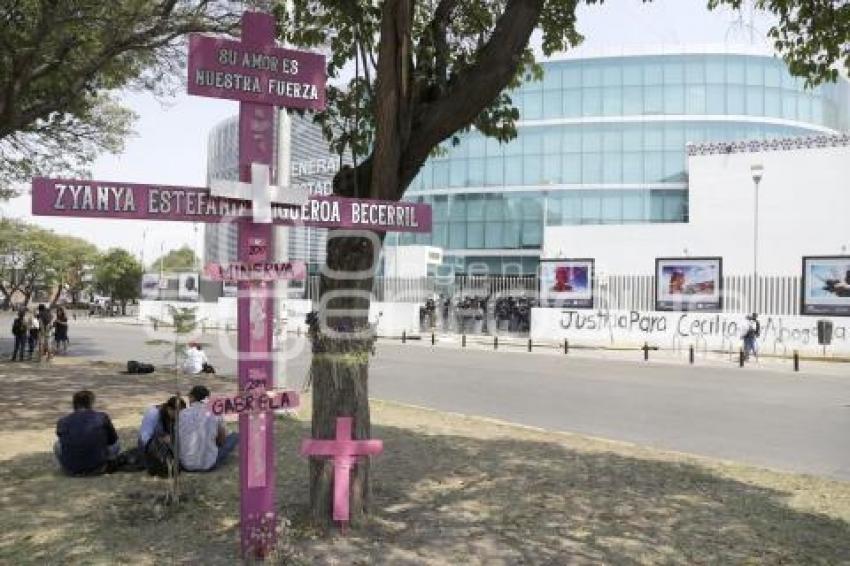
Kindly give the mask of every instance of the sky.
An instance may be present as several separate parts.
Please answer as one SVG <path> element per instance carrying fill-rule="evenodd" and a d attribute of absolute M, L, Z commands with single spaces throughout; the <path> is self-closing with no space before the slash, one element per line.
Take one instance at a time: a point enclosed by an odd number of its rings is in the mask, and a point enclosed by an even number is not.
<path fill-rule="evenodd" d="M 164 101 L 144 93 L 129 93 L 120 97 L 138 116 L 132 137 L 128 139 L 121 155 L 102 155 L 92 166 L 92 178 L 101 181 L 116 181 L 194 186 L 204 186 L 206 175 L 206 150 L 208 133 L 216 124 L 238 112 L 238 102 L 180 95 Z M 707 0 L 659 0 L 646 4 L 639 0 L 607 0 L 601 5 L 581 6 L 578 13 L 578 29 L 586 38 L 580 50 L 616 49 L 620 47 L 695 44 L 742 43 L 748 39 L 733 23 L 738 15 L 728 10 L 709 12 L 705 7 Z M 188 245 L 201 254 L 203 230 L 190 223 L 90 220 L 67 218 L 33 217 L 29 214 L 30 198 L 27 194 L 5 203 L 0 203 L 0 216 L 25 219 L 58 232 L 85 238 L 104 250 L 110 247 L 123 247 L 149 264 L 164 251 Z M 756 27 L 762 37 L 768 27 L 767 20 L 761 17 L 756 19 Z"/>

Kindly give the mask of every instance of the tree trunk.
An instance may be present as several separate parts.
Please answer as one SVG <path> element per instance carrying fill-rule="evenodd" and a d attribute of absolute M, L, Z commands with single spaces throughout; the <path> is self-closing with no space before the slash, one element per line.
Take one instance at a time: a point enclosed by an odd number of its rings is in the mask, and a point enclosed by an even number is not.
<path fill-rule="evenodd" d="M 380 257 L 381 238 L 336 237 L 330 232 L 328 244 L 327 268 L 339 272 L 335 274 L 324 272 L 321 278 L 321 300 L 317 307 L 318 319 L 310 328 L 313 351 L 311 374 L 313 396 L 312 425 L 312 437 L 316 439 L 335 439 L 336 417 L 353 416 L 353 438 L 358 439 L 369 439 L 371 432 L 368 392 L 368 376 L 369 356 L 375 340 L 374 329 L 369 325 L 368 316 L 374 273 L 372 269 L 373 261 Z M 310 496 L 313 519 L 320 525 L 327 526 L 331 524 L 333 499 L 333 460 L 328 458 L 310 458 Z M 350 517 L 352 524 L 358 523 L 367 511 L 369 496 L 369 461 L 364 457 L 352 469 L 350 480 Z M 344 278 L 359 273 L 363 278 Z"/>
<path fill-rule="evenodd" d="M 121 308 L 121 312 L 122 316 L 126 316 L 126 309 L 127 301 L 125 300 L 121 300 L 120 302 Z"/>

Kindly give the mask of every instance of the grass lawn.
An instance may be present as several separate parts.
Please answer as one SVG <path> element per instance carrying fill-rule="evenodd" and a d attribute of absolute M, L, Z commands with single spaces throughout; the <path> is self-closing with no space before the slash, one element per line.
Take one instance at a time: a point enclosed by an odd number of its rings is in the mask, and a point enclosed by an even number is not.
<path fill-rule="evenodd" d="M 367 523 L 347 536 L 322 536 L 307 522 L 307 462 L 296 454 L 299 441 L 309 434 L 309 396 L 297 418 L 278 419 L 278 488 L 280 508 L 290 523 L 285 554 L 289 562 L 313 564 L 850 564 L 850 483 L 781 473 L 569 434 L 551 433 L 487 420 L 415 408 L 377 400 L 373 401 L 373 437 L 384 439 L 385 453 L 373 460 L 373 510 Z M 124 376 L 113 366 L 60 360 L 47 369 L 25 364 L 0 364 L 0 483 L 0 564 L 234 564 L 238 553 L 238 472 L 235 457 L 226 468 L 208 475 L 184 475 L 187 501 L 174 509 L 156 503 L 165 491 L 167 482 L 138 473 L 79 479 L 65 478 L 56 471 L 51 452 L 56 419 L 67 411 L 74 390 L 87 387 L 98 393 L 98 406 L 111 414 L 126 447 L 133 443 L 143 408 L 179 390 L 187 392 L 191 382 L 172 376 Z M 234 390 L 232 377 L 204 378 L 215 393 Z"/>

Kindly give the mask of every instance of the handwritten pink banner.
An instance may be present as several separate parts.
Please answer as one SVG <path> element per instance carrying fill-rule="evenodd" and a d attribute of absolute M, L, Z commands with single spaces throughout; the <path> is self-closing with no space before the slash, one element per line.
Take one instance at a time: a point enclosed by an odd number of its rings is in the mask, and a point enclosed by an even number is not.
<path fill-rule="evenodd" d="M 246 393 L 212 398 L 207 403 L 207 411 L 214 416 L 223 416 L 261 413 L 263 412 L 295 409 L 300 405 L 300 399 L 298 393 L 294 391 L 275 391 L 253 390 Z"/>
<path fill-rule="evenodd" d="M 204 276 L 210 280 L 231 282 L 246 281 L 271 281 L 294 280 L 304 280 L 306 276 L 306 264 L 300 260 L 295 262 L 237 262 L 225 264 L 209 263 L 204 268 Z"/>

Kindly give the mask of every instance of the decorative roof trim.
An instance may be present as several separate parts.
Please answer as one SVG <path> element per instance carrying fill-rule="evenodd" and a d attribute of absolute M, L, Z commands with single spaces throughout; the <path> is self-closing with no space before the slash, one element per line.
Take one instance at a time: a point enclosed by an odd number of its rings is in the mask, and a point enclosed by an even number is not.
<path fill-rule="evenodd" d="M 850 133 L 843 133 L 833 135 L 825 134 L 806 136 L 780 138 L 765 140 L 757 140 L 722 142 L 688 143 L 686 149 L 688 156 L 697 156 L 742 153 L 751 153 L 771 151 L 786 151 L 804 149 L 815 149 L 831 147 L 850 147 Z"/>

